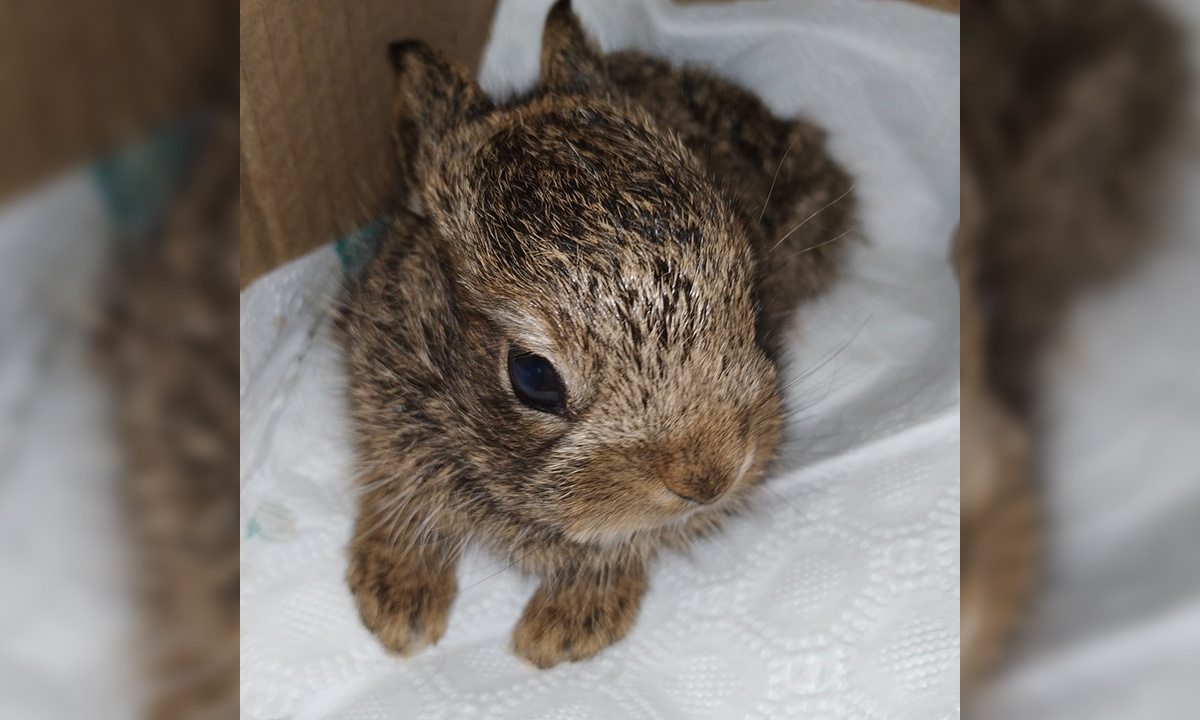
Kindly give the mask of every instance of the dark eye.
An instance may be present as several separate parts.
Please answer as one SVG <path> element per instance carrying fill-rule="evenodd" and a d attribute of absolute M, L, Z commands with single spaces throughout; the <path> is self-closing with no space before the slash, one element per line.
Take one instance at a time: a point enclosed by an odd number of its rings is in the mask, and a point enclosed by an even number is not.
<path fill-rule="evenodd" d="M 543 412 L 559 414 L 565 410 L 565 392 L 562 382 L 552 364 L 543 357 L 516 349 L 511 349 L 508 358 L 509 374 L 514 393 L 523 403 L 532 408 Z"/>

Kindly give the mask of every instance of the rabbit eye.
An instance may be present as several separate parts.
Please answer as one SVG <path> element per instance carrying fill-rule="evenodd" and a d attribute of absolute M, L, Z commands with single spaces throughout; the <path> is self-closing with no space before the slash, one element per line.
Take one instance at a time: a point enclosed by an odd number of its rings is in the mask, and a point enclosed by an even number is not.
<path fill-rule="evenodd" d="M 565 393 L 561 379 L 551 363 L 543 357 L 513 348 L 509 353 L 508 362 L 510 379 L 514 392 L 518 399 L 533 409 L 548 413 L 561 414 L 565 409 Z"/>

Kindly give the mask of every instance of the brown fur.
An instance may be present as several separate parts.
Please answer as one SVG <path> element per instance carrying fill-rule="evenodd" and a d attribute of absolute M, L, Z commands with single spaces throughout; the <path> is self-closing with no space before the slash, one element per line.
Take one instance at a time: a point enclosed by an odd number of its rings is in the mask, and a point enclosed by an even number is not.
<path fill-rule="evenodd" d="M 747 92 L 699 71 L 679 71 L 630 53 L 604 59 L 592 46 L 564 1 L 547 17 L 540 88 L 530 95 L 496 108 L 466 76 L 419 42 L 392 46 L 398 81 L 396 136 L 404 171 L 403 204 L 382 247 L 346 303 L 341 319 L 362 471 L 363 506 L 352 543 L 348 578 L 366 624 L 391 649 L 406 654 L 441 637 L 455 590 L 454 565 L 465 542 L 479 543 L 544 579 L 513 634 L 513 651 L 540 668 L 589 657 L 627 634 L 635 619 L 652 557 L 663 547 L 683 548 L 742 507 L 772 459 L 783 420 L 778 357 L 785 322 L 799 300 L 818 293 L 833 277 L 853 206 L 848 178 L 825 154 L 820 131 L 805 123 L 777 120 Z M 532 411 L 515 398 L 505 371 L 511 345 L 550 358 L 568 389 L 562 416 Z"/>
<path fill-rule="evenodd" d="M 961 672 L 965 690 L 970 690 L 984 668 L 993 662 L 1019 618 L 1034 578 L 1040 536 L 1038 529 L 1040 516 L 1029 473 L 1031 445 L 1029 427 L 1004 404 L 986 380 L 987 360 L 983 353 L 986 328 L 978 296 L 970 290 L 978 287 L 980 269 L 980 227 L 982 204 L 968 160 L 964 158 L 962 192 L 962 223 L 956 241 L 956 263 L 963 289 L 961 297 L 961 435 L 962 485 Z"/>

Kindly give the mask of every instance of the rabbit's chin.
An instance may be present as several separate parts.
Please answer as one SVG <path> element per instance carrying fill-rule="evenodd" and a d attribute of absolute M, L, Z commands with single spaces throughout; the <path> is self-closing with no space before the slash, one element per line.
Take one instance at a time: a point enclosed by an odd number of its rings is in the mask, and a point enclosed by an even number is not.
<path fill-rule="evenodd" d="M 671 512 L 660 512 L 618 520 L 610 518 L 588 522 L 580 522 L 566 532 L 566 537 L 572 541 L 581 544 L 607 548 L 613 548 L 633 542 L 639 538 L 649 538 L 660 533 L 685 532 L 690 522 L 700 513 L 719 511 L 721 503 L 704 506 L 694 506 Z"/>

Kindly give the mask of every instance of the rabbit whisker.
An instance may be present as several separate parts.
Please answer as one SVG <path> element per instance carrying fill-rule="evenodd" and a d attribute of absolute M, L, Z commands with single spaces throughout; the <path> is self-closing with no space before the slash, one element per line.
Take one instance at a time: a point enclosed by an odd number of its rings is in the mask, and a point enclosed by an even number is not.
<path fill-rule="evenodd" d="M 767 208 L 780 171 L 788 155 L 795 145 L 799 138 L 795 138 L 789 146 L 781 158 L 773 175 L 771 183 L 758 220 L 761 223 Z"/>
<path fill-rule="evenodd" d="M 789 231 L 768 251 L 772 252 L 776 249 L 789 237 L 803 226 L 822 212 L 848 196 L 855 187 L 857 183 L 853 183 L 844 193 L 828 203 L 807 217 Z"/>

